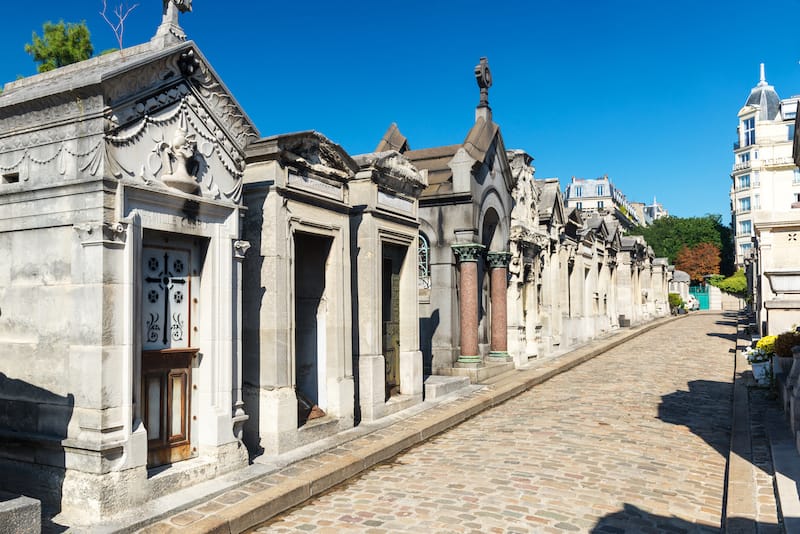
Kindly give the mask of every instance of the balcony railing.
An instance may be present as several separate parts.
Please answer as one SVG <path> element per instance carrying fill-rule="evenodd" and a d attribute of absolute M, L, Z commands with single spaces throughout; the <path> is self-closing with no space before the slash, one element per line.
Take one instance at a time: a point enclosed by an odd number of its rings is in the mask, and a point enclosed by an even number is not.
<path fill-rule="evenodd" d="M 751 168 L 752 164 L 749 160 L 744 162 L 740 162 L 733 165 L 733 172 Z"/>
<path fill-rule="evenodd" d="M 765 167 L 776 167 L 795 166 L 794 161 L 792 157 L 782 157 L 778 158 L 774 158 L 762 160 Z"/>

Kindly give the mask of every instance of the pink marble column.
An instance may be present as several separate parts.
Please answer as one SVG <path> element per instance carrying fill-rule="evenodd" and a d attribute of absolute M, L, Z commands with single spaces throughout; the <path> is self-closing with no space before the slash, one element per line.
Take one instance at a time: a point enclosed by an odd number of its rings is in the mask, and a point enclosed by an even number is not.
<path fill-rule="evenodd" d="M 481 363 L 481 359 L 478 344 L 478 267 L 477 263 L 480 259 L 485 247 L 477 244 L 451 245 L 458 260 L 460 275 L 459 300 L 460 338 L 461 351 L 456 364 L 464 364 L 474 366 Z"/>
<path fill-rule="evenodd" d="M 510 254 L 505 252 L 488 252 L 487 261 L 490 272 L 491 325 L 491 336 L 490 357 L 508 359 L 507 344 L 507 272 Z"/>

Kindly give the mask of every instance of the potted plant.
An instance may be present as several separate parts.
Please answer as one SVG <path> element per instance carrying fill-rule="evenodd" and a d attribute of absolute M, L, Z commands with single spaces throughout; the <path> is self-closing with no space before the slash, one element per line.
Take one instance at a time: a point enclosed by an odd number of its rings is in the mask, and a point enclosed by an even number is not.
<path fill-rule="evenodd" d="M 754 378 L 757 384 L 763 386 L 769 385 L 772 374 L 771 363 L 772 353 L 757 346 L 747 348 L 744 352 L 748 362 L 751 364 Z"/>

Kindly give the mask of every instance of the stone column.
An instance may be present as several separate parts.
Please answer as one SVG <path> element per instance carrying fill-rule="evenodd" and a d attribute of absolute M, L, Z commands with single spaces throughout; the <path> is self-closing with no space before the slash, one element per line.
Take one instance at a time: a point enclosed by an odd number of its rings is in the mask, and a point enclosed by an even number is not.
<path fill-rule="evenodd" d="M 481 362 L 481 358 L 478 343 L 478 274 L 477 263 L 486 247 L 473 243 L 471 244 L 455 245 L 451 246 L 458 260 L 460 275 L 459 298 L 460 338 L 461 351 L 456 365 L 474 367 L 478 366 Z"/>
<path fill-rule="evenodd" d="M 507 349 L 507 270 L 511 254 L 506 252 L 488 252 L 487 261 L 490 272 L 491 323 L 491 335 L 490 358 L 508 360 L 509 356 Z"/>

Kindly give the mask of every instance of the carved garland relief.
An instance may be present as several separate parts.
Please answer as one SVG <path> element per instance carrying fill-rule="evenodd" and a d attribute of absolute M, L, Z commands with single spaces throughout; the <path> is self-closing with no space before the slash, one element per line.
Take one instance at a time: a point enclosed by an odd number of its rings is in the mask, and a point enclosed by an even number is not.
<path fill-rule="evenodd" d="M 106 118 L 106 133 L 87 150 L 76 150 L 76 146 L 88 139 L 63 139 L 51 132 L 42 139 L 42 129 L 24 136 L 26 146 L 22 146 L 23 136 L 15 136 L 17 143 L 13 149 L 0 155 L 0 173 L 18 173 L 21 181 L 46 174 L 42 167 L 54 169 L 62 176 L 81 173 L 97 177 L 100 173 L 120 179 L 137 178 L 150 185 L 161 183 L 185 192 L 216 198 L 225 197 L 237 203 L 241 197 L 245 145 L 258 135 L 232 99 L 214 78 L 207 66 L 197 59 L 192 49 L 158 62 L 117 81 L 109 83 L 107 98 L 112 101 L 161 83 L 173 81 L 157 94 L 122 107 L 110 108 Z M 149 157 L 140 155 L 142 142 L 147 143 L 148 136 L 152 141 Z M 219 127 L 214 117 L 219 117 L 225 123 L 225 130 Z M 187 77 L 183 83 L 178 83 L 178 72 Z M 10 146 L 15 140 L 11 137 L 5 145 Z M 192 92 L 186 81 L 195 88 Z"/>

